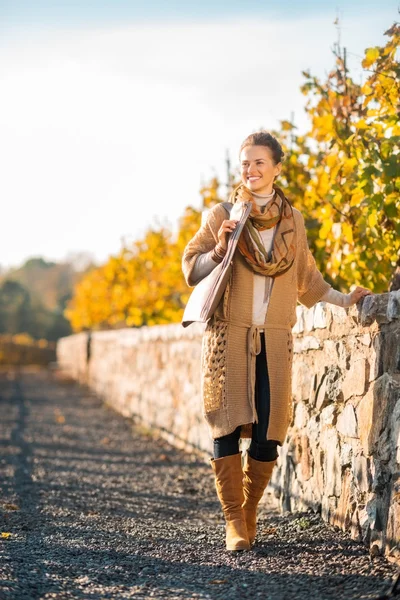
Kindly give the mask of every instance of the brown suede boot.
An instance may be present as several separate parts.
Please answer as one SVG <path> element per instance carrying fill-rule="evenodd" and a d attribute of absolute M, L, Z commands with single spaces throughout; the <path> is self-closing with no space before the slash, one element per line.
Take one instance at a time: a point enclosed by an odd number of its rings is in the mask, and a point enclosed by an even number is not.
<path fill-rule="evenodd" d="M 276 460 L 264 462 L 253 459 L 246 453 L 244 468 L 243 490 L 244 494 L 244 501 L 243 506 L 249 539 L 250 545 L 254 542 L 256 531 L 256 525 L 257 507 L 270 480 Z"/>
<path fill-rule="evenodd" d="M 250 548 L 243 509 L 242 506 L 244 498 L 243 493 L 243 475 L 241 459 L 241 453 L 217 459 L 211 459 L 211 464 L 215 477 L 215 482 L 218 498 L 219 498 L 226 522 L 226 549 L 230 551 L 246 550 Z"/>

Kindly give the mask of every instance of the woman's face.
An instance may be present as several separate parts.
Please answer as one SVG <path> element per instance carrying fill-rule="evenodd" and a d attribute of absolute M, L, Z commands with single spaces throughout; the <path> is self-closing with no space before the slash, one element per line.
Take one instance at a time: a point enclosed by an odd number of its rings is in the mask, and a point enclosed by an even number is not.
<path fill-rule="evenodd" d="M 241 152 L 240 156 L 241 168 L 241 179 L 245 186 L 253 192 L 264 194 L 272 193 L 272 186 L 275 178 L 281 171 L 282 163 L 275 164 L 273 160 L 271 151 L 268 147 L 262 146 L 246 146 Z"/>

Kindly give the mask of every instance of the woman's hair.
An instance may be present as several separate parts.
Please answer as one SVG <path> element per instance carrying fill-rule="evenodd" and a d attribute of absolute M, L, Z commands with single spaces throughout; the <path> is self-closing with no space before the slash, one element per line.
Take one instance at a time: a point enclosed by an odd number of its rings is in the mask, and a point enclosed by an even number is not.
<path fill-rule="evenodd" d="M 268 147 L 271 151 L 273 160 L 275 164 L 282 162 L 284 158 L 284 153 L 281 146 L 275 137 L 266 131 L 262 130 L 261 131 L 251 134 L 244 140 L 240 148 L 240 153 L 246 146 L 263 146 Z"/>

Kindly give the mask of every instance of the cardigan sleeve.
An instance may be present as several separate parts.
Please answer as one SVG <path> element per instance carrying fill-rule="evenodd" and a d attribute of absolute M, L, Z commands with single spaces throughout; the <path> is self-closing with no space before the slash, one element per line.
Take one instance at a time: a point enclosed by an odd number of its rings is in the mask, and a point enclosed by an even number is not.
<path fill-rule="evenodd" d="M 301 218 L 298 223 L 298 248 L 299 254 L 297 280 L 297 296 L 300 303 L 309 308 L 315 305 L 326 293 L 332 287 L 329 283 L 325 281 L 321 273 L 318 269 L 314 258 L 310 250 L 308 245 L 305 225 L 303 216 L 299 213 Z"/>
<path fill-rule="evenodd" d="M 227 212 L 221 204 L 216 204 L 209 212 L 205 223 L 200 228 L 194 236 L 185 247 L 182 258 L 182 269 L 187 285 L 193 287 L 199 281 L 193 277 L 193 270 L 197 259 L 199 255 L 209 252 L 214 249 L 218 242 L 218 231 L 223 221 L 228 218 Z"/>
<path fill-rule="evenodd" d="M 214 261 L 212 257 L 213 251 L 209 251 L 208 253 L 204 253 L 197 256 L 191 275 L 192 280 L 197 282 L 196 284 L 209 274 L 213 271 L 212 270 L 220 263 Z"/>

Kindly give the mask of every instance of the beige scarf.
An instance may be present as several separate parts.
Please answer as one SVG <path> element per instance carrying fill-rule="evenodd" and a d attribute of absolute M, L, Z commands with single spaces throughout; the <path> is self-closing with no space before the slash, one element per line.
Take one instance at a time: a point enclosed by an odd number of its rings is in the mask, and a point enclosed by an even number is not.
<path fill-rule="evenodd" d="M 240 184 L 232 193 L 230 200 L 233 204 L 236 200 L 253 202 L 253 207 L 244 227 L 238 242 L 238 249 L 252 269 L 259 274 L 273 277 L 281 275 L 291 267 L 295 256 L 295 228 L 292 207 L 280 188 L 273 186 L 275 193 L 272 199 L 267 202 L 263 214 L 255 202 L 251 192 L 244 184 Z M 267 252 L 258 232 L 276 226 L 272 250 Z"/>

